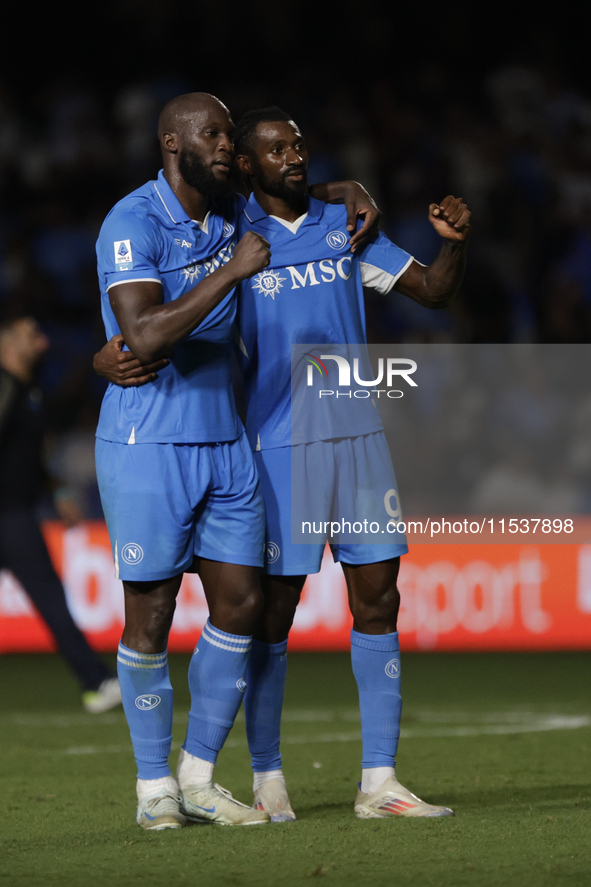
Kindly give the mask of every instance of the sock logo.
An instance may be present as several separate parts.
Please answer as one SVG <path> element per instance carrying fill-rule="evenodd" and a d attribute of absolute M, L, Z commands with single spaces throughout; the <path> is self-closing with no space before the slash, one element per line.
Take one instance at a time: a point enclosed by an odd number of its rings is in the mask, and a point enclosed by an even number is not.
<path fill-rule="evenodd" d="M 135 704 L 138 709 L 146 711 L 150 710 L 156 707 L 161 701 L 161 697 L 157 695 L 140 695 L 135 700 Z"/>
<path fill-rule="evenodd" d="M 240 692 L 244 692 L 245 691 L 247 686 L 246 682 L 244 678 L 240 678 L 236 683 L 236 687 L 238 688 Z"/>
<path fill-rule="evenodd" d="M 399 677 L 401 672 L 401 667 L 399 659 L 391 659 L 385 667 L 385 672 L 387 676 L 394 679 Z"/>

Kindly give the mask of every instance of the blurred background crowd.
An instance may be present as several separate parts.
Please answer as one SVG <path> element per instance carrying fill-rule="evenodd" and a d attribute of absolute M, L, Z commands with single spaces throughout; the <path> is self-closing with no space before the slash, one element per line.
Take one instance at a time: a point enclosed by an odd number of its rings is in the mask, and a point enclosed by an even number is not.
<path fill-rule="evenodd" d="M 462 196 L 473 213 L 474 229 L 463 295 L 449 311 L 428 312 L 403 297 L 367 297 L 369 341 L 417 343 L 587 343 L 591 335 L 591 95 L 582 24 L 562 9 L 561 26 L 535 21 L 522 30 L 478 10 L 431 7 L 395 11 L 391 4 L 317 3 L 307 16 L 304 8 L 273 8 L 260 0 L 239 7 L 147 0 L 107 0 L 89 19 L 73 10 L 61 17 L 52 6 L 17 26 L 0 83 L 0 311 L 27 310 L 39 320 L 53 343 L 43 370 L 53 467 L 76 491 L 88 517 L 102 516 L 94 482 L 93 437 L 103 386 L 91 371 L 92 354 L 104 343 L 93 247 L 102 219 L 118 199 L 156 174 L 160 165 L 155 129 L 158 113 L 169 97 L 201 88 L 219 95 L 237 119 L 245 110 L 270 104 L 282 105 L 300 123 L 311 153 L 310 182 L 354 177 L 366 186 L 383 210 L 383 228 L 393 241 L 427 264 L 438 253 L 439 240 L 426 220 L 428 204 L 450 193 Z"/>

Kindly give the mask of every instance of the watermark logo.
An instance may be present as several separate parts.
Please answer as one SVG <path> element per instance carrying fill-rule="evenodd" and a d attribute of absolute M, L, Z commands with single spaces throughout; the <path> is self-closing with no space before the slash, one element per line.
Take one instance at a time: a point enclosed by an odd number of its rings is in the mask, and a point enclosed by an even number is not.
<path fill-rule="evenodd" d="M 134 565 L 138 564 L 143 560 L 144 552 L 141 546 L 136 543 L 128 543 L 121 549 L 121 556 L 126 563 L 130 565 Z"/>
<path fill-rule="evenodd" d="M 312 378 L 314 367 L 319 372 L 321 376 L 328 376 L 328 371 L 326 366 L 320 358 L 312 353 L 303 353 L 304 356 L 309 365 L 308 368 L 308 386 L 312 385 Z"/>
<path fill-rule="evenodd" d="M 161 697 L 157 695 L 140 695 L 135 700 L 135 704 L 137 708 L 141 710 L 148 711 L 153 709 L 159 705 L 161 701 Z"/>
<path fill-rule="evenodd" d="M 401 667 L 399 659 L 391 659 L 385 667 L 385 672 L 388 677 L 395 679 L 400 677 L 401 671 Z"/>
<path fill-rule="evenodd" d="M 360 358 L 355 357 L 351 363 L 346 357 L 338 354 L 324 354 L 316 355 L 307 351 L 304 356 L 308 363 L 307 374 L 307 387 L 313 387 L 315 377 L 314 368 L 318 371 L 322 379 L 328 379 L 329 371 L 326 362 L 331 361 L 335 363 L 338 371 L 338 379 L 336 383 L 340 389 L 349 390 L 320 389 L 318 393 L 319 398 L 327 397 L 368 398 L 374 393 L 378 398 L 383 394 L 394 399 L 403 397 L 404 392 L 392 386 L 401 380 L 411 387 L 419 387 L 412 377 L 417 369 L 417 363 L 413 360 L 405 358 L 379 358 L 376 377 L 372 379 L 361 378 L 361 374 L 368 371 L 360 369 Z M 353 390 L 351 376 L 355 384 L 360 387 Z M 378 388 L 379 384 L 385 384 L 385 388 Z M 331 363 L 329 368 L 334 369 Z"/>

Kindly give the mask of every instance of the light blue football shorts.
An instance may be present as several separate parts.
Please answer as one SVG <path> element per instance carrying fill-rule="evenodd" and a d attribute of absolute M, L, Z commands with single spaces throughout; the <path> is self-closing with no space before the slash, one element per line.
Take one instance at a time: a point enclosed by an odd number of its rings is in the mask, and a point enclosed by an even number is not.
<path fill-rule="evenodd" d="M 394 505 L 399 503 L 396 479 L 384 433 L 380 431 L 366 435 L 256 451 L 254 455 L 261 482 L 266 518 L 265 571 L 271 575 L 306 575 L 319 572 L 325 546 L 330 534 L 325 525 L 335 518 L 348 517 L 353 525 L 358 518 L 369 515 L 368 527 L 373 517 L 379 519 L 379 529 L 374 533 L 349 534 L 330 544 L 334 560 L 355 565 L 375 563 L 408 553 L 405 533 L 386 530 Z M 301 527 L 301 517 L 313 519 L 318 532 L 310 534 L 311 543 L 293 542 L 307 537 L 299 533 L 292 533 L 292 526 Z"/>
<path fill-rule="evenodd" d="M 111 542 L 117 578 L 129 581 L 150 581 L 170 578 L 190 569 L 194 556 L 234 564 L 262 567 L 264 548 L 264 509 L 257 472 L 245 433 L 233 442 L 182 444 L 127 444 L 96 439 L 96 470 L 103 508 Z"/>

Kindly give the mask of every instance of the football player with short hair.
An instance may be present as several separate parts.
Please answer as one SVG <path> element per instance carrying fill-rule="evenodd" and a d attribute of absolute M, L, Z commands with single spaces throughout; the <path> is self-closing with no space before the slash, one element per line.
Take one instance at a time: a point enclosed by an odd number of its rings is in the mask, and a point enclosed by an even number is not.
<path fill-rule="evenodd" d="M 268 243 L 251 231 L 239 241 L 236 232 L 240 206 L 226 185 L 232 159 L 232 121 L 226 107 L 212 95 L 190 94 L 170 101 L 160 115 L 158 131 L 164 167 L 158 177 L 119 201 L 105 219 L 96 246 L 103 318 L 108 337 L 120 334 L 140 360 L 160 368 L 156 379 L 141 388 L 109 387 L 104 397 L 97 432 L 96 458 L 98 482 L 118 577 L 124 582 L 125 626 L 117 655 L 119 679 L 137 766 L 137 822 L 146 829 L 180 828 L 190 819 L 228 824 L 267 822 L 269 817 L 239 804 L 212 783 L 214 763 L 241 703 L 246 665 L 262 602 L 259 579 L 262 552 L 263 508 L 257 475 L 235 407 L 230 382 L 230 334 L 236 310 L 235 287 L 240 280 L 265 267 L 269 260 Z M 189 667 L 191 710 L 176 781 L 168 765 L 172 734 L 173 693 L 168 674 L 167 641 L 183 571 L 199 571 L 211 613 Z"/>
<path fill-rule="evenodd" d="M 346 219 L 342 207 L 322 204 L 309 195 L 306 176 L 308 155 L 302 133 L 289 115 L 274 107 L 245 114 L 235 133 L 236 163 L 253 188 L 240 224 L 240 232 L 256 232 L 270 242 L 271 267 L 239 285 L 239 324 L 247 406 L 246 428 L 261 479 L 266 512 L 266 537 L 272 551 L 263 581 L 265 610 L 255 637 L 247 671 L 246 722 L 254 773 L 255 805 L 278 818 L 295 818 L 285 790 L 279 747 L 281 705 L 286 668 L 287 637 L 307 573 L 318 572 L 327 538 L 310 545 L 291 543 L 292 496 L 291 471 L 301 464 L 295 486 L 306 485 L 306 470 L 315 465 L 313 486 L 320 482 L 325 501 L 342 495 L 354 475 L 362 490 L 374 489 L 378 503 L 396 483 L 377 410 L 369 408 L 355 428 L 355 436 L 347 439 L 318 423 L 303 431 L 289 420 L 292 376 L 291 345 L 298 343 L 352 344 L 365 342 L 363 286 L 372 287 L 384 295 L 395 289 L 430 309 L 445 307 L 457 292 L 463 278 L 470 214 L 462 200 L 451 196 L 429 207 L 429 219 L 443 240 L 439 256 L 426 268 L 382 235 L 352 255 L 345 233 Z M 394 815 L 430 817 L 452 815 L 451 809 L 425 803 L 399 784 L 394 771 L 401 712 L 399 652 L 397 621 L 400 598 L 396 583 L 401 555 L 407 551 L 405 538 L 399 534 L 386 544 L 340 544 L 330 546 L 344 570 L 354 624 L 351 634 L 353 668 L 359 691 L 363 749 L 362 778 L 354 808 L 359 818 L 382 818 Z"/>
<path fill-rule="evenodd" d="M 118 652 L 118 673 L 137 766 L 138 824 L 147 829 L 180 828 L 187 819 L 244 825 L 269 822 L 269 814 L 240 804 L 212 781 L 214 765 L 243 698 L 246 666 L 263 603 L 259 579 L 264 547 L 264 514 L 257 473 L 244 430 L 235 410 L 231 381 L 231 333 L 236 311 L 236 285 L 269 265 L 268 241 L 252 231 L 237 237 L 238 218 L 245 201 L 227 184 L 232 160 L 232 121 L 227 108 L 211 94 L 194 93 L 173 98 L 163 109 L 157 126 L 164 168 L 157 177 L 118 202 L 103 222 L 97 246 L 103 320 L 118 366 L 130 370 L 142 363 L 143 387 L 109 386 L 103 401 L 97 433 L 97 475 L 118 577 L 124 582 L 125 626 Z M 190 664 L 191 711 L 175 781 L 169 766 L 173 701 L 167 661 L 167 640 L 184 571 L 199 572 L 211 613 Z M 127 361 L 123 340 L 138 360 Z M 376 214 L 364 201 L 370 221 Z"/>

